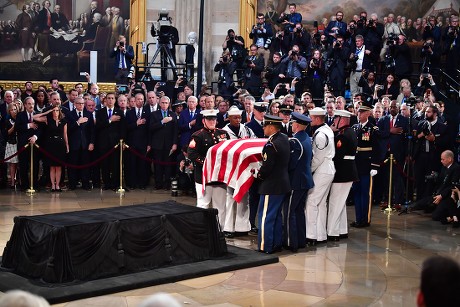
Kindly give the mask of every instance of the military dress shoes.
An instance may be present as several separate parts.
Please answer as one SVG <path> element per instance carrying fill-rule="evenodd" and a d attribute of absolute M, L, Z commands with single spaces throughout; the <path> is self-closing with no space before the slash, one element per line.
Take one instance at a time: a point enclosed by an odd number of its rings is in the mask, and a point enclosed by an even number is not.
<path fill-rule="evenodd" d="M 353 222 L 349 225 L 352 227 L 358 228 L 362 228 L 370 226 L 370 223 L 365 222 L 361 223 L 356 221 Z"/>

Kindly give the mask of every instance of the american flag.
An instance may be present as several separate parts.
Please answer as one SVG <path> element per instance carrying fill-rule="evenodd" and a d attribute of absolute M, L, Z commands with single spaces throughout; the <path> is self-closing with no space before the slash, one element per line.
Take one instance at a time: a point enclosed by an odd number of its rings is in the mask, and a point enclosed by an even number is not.
<path fill-rule="evenodd" d="M 240 202 L 249 189 L 254 179 L 250 170 L 259 168 L 259 162 L 262 161 L 262 150 L 268 139 L 262 139 L 255 138 L 251 139 L 245 139 L 229 140 L 221 142 L 210 148 L 207 153 L 203 168 L 203 190 L 206 184 L 212 182 L 225 182 L 229 187 L 234 188 L 234 192 L 233 196 L 236 202 Z"/>

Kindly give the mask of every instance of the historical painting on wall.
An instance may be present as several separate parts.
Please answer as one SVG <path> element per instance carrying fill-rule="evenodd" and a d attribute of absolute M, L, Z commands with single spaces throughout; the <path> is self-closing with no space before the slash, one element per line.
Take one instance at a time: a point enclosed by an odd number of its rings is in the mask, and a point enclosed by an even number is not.
<path fill-rule="evenodd" d="M 110 50 L 114 48 L 119 36 L 129 32 L 129 1 L 117 0 L 47 0 L 38 2 L 19 0 L 4 1 L 0 6 L 0 78 L 4 80 L 47 80 L 55 76 L 64 81 L 78 80 L 80 73 L 89 71 L 89 60 L 91 51 L 98 51 L 98 81 L 112 81 L 114 74 L 113 61 L 110 57 Z"/>
<path fill-rule="evenodd" d="M 330 21 L 330 17 L 335 15 L 336 12 L 340 10 L 344 13 L 344 20 L 347 21 L 352 19 L 362 11 L 366 11 L 368 14 L 375 13 L 379 16 L 381 22 L 385 16 L 392 12 L 396 16 L 404 16 L 406 21 L 410 19 L 413 21 L 430 15 L 448 17 L 452 13 L 458 13 L 459 5 L 459 0 L 389 0 L 385 1 L 377 0 L 347 0 L 343 1 L 329 0 L 316 1 L 308 0 L 291 1 L 289 0 L 257 0 L 257 7 L 258 12 L 266 13 L 267 18 L 274 20 L 283 12 L 288 12 L 288 3 L 296 3 L 298 12 L 302 14 L 303 22 L 312 27 L 316 20 L 319 26 L 326 22 Z"/>

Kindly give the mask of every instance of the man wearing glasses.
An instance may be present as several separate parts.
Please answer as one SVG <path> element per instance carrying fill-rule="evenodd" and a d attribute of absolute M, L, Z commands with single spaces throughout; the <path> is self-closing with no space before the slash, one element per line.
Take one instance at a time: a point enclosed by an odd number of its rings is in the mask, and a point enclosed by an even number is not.
<path fill-rule="evenodd" d="M 249 35 L 250 38 L 253 39 L 253 44 L 257 46 L 258 50 L 258 54 L 264 58 L 264 67 L 268 66 L 268 62 L 270 54 L 269 48 L 271 43 L 271 39 L 273 35 L 271 25 L 265 22 L 265 18 L 263 13 L 258 13 L 257 18 L 257 23 L 253 26 L 252 30 Z"/>

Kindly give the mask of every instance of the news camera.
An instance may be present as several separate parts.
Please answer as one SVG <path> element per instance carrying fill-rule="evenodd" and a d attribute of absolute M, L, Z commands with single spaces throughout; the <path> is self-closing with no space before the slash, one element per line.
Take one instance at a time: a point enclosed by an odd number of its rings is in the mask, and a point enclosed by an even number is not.
<path fill-rule="evenodd" d="M 172 18 L 170 16 L 169 18 L 169 13 L 164 11 L 160 11 L 162 12 L 159 12 L 159 17 L 157 23 L 152 24 L 151 33 L 152 37 L 157 37 L 159 43 L 162 44 L 167 44 L 171 42 L 173 37 L 173 33 L 171 33 Z"/>

